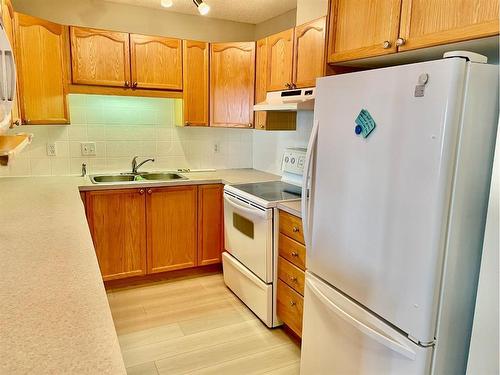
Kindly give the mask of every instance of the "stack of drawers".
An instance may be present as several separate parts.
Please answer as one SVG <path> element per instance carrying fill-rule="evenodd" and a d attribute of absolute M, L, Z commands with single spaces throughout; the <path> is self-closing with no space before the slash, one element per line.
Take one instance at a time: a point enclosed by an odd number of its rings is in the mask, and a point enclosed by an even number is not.
<path fill-rule="evenodd" d="M 277 300 L 277 313 L 280 319 L 294 332 L 300 337 L 302 333 L 303 300 L 305 276 L 305 266 L 306 252 L 303 235 L 302 222 L 300 218 L 283 211 L 279 211 L 279 241 L 278 250 L 279 254 L 278 261 L 278 275 Z"/>

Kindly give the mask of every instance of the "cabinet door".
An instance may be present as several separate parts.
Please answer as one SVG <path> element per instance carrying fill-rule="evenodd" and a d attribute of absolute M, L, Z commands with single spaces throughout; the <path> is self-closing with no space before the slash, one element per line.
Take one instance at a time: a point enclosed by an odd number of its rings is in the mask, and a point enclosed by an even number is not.
<path fill-rule="evenodd" d="M 15 17 L 17 70 L 18 71 L 19 93 L 23 122 L 29 124 L 62 124 L 69 123 L 69 118 L 66 99 L 67 89 L 67 27 L 27 15 L 16 13 Z"/>
<path fill-rule="evenodd" d="M 147 205 L 148 273 L 155 273 L 192 267 L 196 266 L 197 240 L 197 186 L 181 186 L 175 187 L 148 189 Z"/>
<path fill-rule="evenodd" d="M 14 18 L 15 16 L 11 1 L 9 0 L 2 0 L 1 5 L 1 13 L 3 25 L 8 38 L 15 55 L 14 58 L 16 59 L 15 45 L 14 28 Z M 19 89 L 17 89 L 15 98 L 13 99 L 13 103 L 11 117 L 11 123 L 17 126 L 21 124 L 21 115 L 19 105 L 20 105 L 19 98 Z M 16 76 L 16 87 L 19 87 L 19 84 Z"/>
<path fill-rule="evenodd" d="M 299 26 L 295 29 L 294 48 L 294 76 L 293 81 L 298 88 L 308 87 L 312 87 L 316 85 L 316 78 L 323 76 L 325 67 L 325 40 L 326 18 L 324 17 Z"/>
<path fill-rule="evenodd" d="M 254 99 L 255 64 L 255 42 L 243 42 L 239 43 L 219 43 L 211 44 L 210 95 L 210 110 L 211 126 L 224 127 L 239 127 L 252 128 L 254 115 L 253 109 Z"/>
<path fill-rule="evenodd" d="M 87 217 L 95 248 L 103 280 L 111 280 L 146 274 L 146 225 L 145 202 L 145 189 L 124 189 L 119 190 L 91 191 L 86 193 L 86 203 Z"/>
<path fill-rule="evenodd" d="M 294 29 L 290 29 L 268 37 L 267 41 L 268 57 L 267 62 L 268 66 L 267 70 L 268 74 L 267 83 L 267 91 L 275 91 L 287 89 L 292 83 L 293 78 L 292 74 L 293 66 L 293 49 Z"/>
<path fill-rule="evenodd" d="M 331 0 L 330 7 L 329 41 L 328 48 L 328 62 L 331 63 L 387 54 L 396 52 L 397 48 L 395 44 L 399 29 L 401 0 Z"/>
<path fill-rule="evenodd" d="M 198 189 L 198 266 L 221 263 L 221 255 L 223 251 L 223 184 L 213 184 L 211 185 L 200 185 Z"/>
<path fill-rule="evenodd" d="M 130 87 L 130 64 L 129 41 L 129 34 L 125 33 L 78 27 L 70 27 L 71 47 L 72 74 L 72 83 L 79 84 L 122 87 Z"/>
<path fill-rule="evenodd" d="M 183 42 L 183 84 L 184 88 L 183 97 L 183 101 L 184 125 L 191 126 L 209 126 L 209 58 L 209 44 L 205 42 L 201 42 L 185 40 Z"/>
<path fill-rule="evenodd" d="M 143 88 L 173 90 L 182 90 L 182 42 L 180 39 L 130 34 L 132 85 L 133 88 Z"/>
<path fill-rule="evenodd" d="M 267 90 L 267 38 L 257 40 L 256 45 L 256 70 L 255 93 L 255 102 L 258 103 L 262 102 L 266 100 Z M 266 128 L 266 111 L 261 111 L 259 112 L 255 112 L 255 128 L 261 130 Z"/>
<path fill-rule="evenodd" d="M 499 34 L 499 0 L 463 0 L 459 1 L 441 0 L 402 0 L 401 22 L 399 48 L 402 51 L 484 37 Z"/>

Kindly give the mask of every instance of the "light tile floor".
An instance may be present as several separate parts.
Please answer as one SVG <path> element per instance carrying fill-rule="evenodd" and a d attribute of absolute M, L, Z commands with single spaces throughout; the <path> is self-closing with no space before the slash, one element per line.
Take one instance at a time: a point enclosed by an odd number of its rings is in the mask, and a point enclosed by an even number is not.
<path fill-rule="evenodd" d="M 279 328 L 270 330 L 224 285 L 221 274 L 212 275 L 174 281 L 160 282 L 139 287 L 108 292 L 108 298 L 128 374 L 156 375 L 161 374 L 201 374 L 234 375 L 257 374 L 291 375 L 299 374 L 300 347 Z"/>

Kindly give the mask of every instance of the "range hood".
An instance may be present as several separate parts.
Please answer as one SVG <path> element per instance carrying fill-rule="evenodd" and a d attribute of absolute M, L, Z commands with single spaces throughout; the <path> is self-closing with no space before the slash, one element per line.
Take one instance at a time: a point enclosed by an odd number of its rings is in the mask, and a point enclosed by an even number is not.
<path fill-rule="evenodd" d="M 303 110 L 307 110 L 312 111 L 314 108 L 315 88 L 313 86 L 312 88 L 308 88 L 288 90 L 284 91 L 268 92 L 265 101 L 254 105 L 254 111 L 280 111 L 293 112 Z"/>

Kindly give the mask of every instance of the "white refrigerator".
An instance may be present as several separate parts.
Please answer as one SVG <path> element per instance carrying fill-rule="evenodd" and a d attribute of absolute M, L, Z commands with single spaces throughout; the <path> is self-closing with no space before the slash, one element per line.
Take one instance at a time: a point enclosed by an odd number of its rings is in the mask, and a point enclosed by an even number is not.
<path fill-rule="evenodd" d="M 498 67 L 460 57 L 453 58 L 321 78 L 317 82 L 314 125 L 307 156 L 305 179 L 309 181 L 309 200 L 303 193 L 303 215 L 307 252 L 307 262 L 301 367 L 301 375 L 360 374 L 465 374 L 484 229 L 498 114 Z"/>

